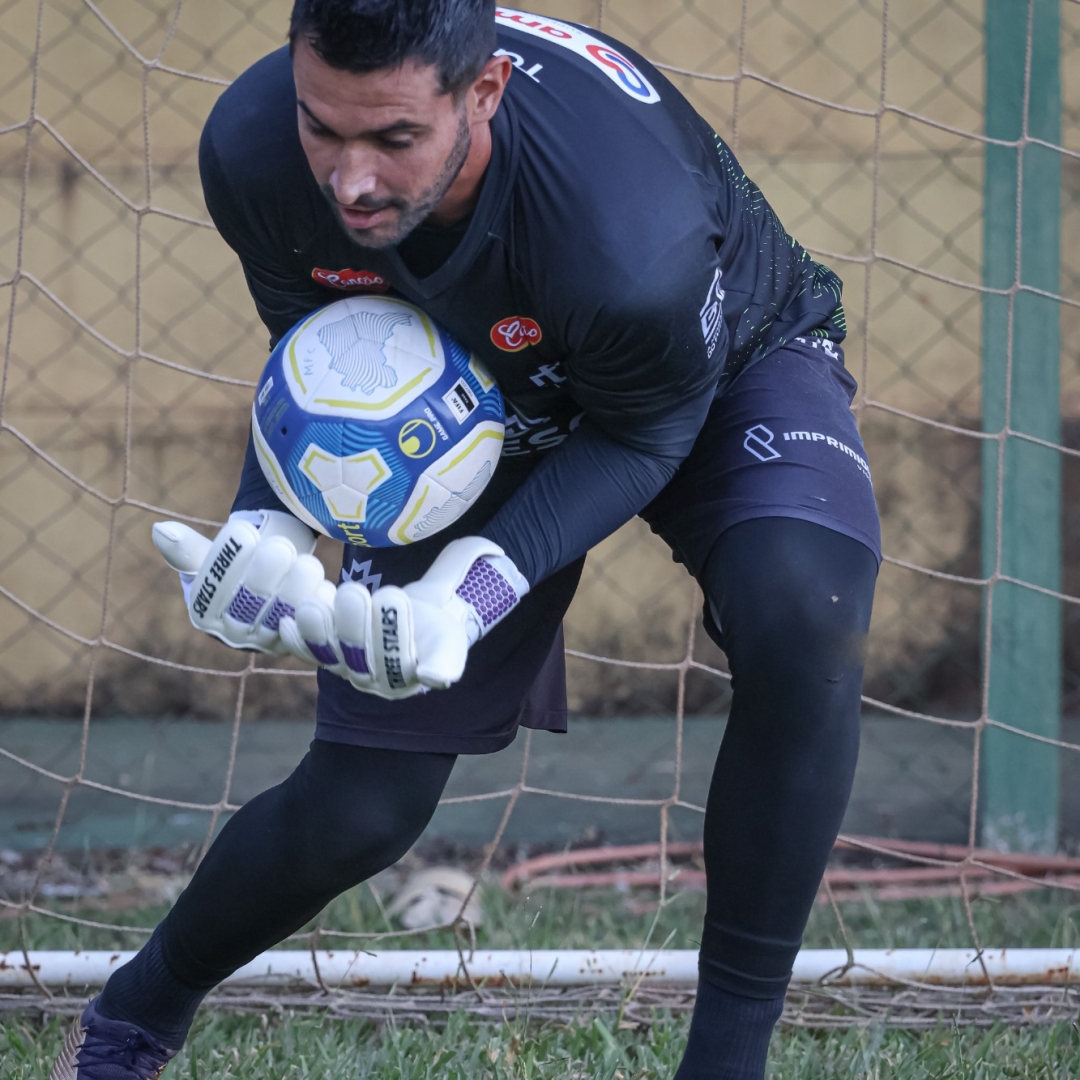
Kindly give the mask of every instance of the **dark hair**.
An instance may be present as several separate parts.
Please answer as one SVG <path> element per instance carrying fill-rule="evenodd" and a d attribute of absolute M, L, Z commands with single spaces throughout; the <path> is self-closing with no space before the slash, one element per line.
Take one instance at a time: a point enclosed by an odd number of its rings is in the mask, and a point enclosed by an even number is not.
<path fill-rule="evenodd" d="M 291 50 L 300 38 L 307 42 L 324 62 L 334 68 L 359 73 L 397 67 L 411 59 L 436 68 L 443 93 L 459 93 L 476 78 L 496 48 L 494 0 L 295 0 L 288 33 Z"/>

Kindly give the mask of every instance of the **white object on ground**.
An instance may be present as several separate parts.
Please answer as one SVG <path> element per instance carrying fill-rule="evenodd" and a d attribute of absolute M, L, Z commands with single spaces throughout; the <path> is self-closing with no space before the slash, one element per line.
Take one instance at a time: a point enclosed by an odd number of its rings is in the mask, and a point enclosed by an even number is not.
<path fill-rule="evenodd" d="M 430 867 L 410 875 L 396 895 L 388 909 L 388 914 L 397 916 L 405 928 L 418 930 L 444 926 L 460 916 L 461 920 L 474 928 L 480 926 L 483 920 L 482 905 L 478 891 L 474 891 L 475 877 L 462 870 L 451 867 Z"/>

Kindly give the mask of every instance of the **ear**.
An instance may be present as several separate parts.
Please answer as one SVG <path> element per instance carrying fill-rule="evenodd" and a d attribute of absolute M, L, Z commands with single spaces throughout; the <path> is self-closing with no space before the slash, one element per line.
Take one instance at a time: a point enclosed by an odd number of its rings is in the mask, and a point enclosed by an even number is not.
<path fill-rule="evenodd" d="M 513 70 L 513 63 L 508 56 L 493 56 L 486 64 L 478 77 L 466 92 L 470 124 L 481 124 L 490 121 L 497 110 L 506 86 Z"/>

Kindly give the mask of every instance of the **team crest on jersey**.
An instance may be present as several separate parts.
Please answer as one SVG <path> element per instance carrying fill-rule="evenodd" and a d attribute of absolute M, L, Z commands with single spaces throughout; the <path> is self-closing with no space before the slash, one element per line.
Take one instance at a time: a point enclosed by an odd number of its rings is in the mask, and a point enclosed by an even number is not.
<path fill-rule="evenodd" d="M 519 352 L 530 346 L 538 344 L 543 336 L 539 323 L 529 317 L 516 316 L 501 320 L 492 327 L 490 334 L 491 340 L 496 347 L 505 352 Z"/>
<path fill-rule="evenodd" d="M 321 285 L 343 291 L 351 292 L 384 293 L 389 290 L 390 284 L 383 276 L 372 271 L 345 269 L 336 271 L 315 267 L 311 273 L 312 279 Z"/>
<path fill-rule="evenodd" d="M 644 104 L 660 102 L 660 96 L 641 71 L 627 58 L 607 44 L 575 25 L 508 8 L 496 7 L 496 23 L 559 44 L 580 56 L 597 68 L 625 93 Z"/>

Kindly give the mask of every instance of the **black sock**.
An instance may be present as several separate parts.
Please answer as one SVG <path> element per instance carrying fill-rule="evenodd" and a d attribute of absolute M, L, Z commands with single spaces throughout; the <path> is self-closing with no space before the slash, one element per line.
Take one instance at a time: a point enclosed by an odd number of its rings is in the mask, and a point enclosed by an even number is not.
<path fill-rule="evenodd" d="M 167 964 L 162 949 L 162 929 L 160 925 L 146 944 L 132 960 L 117 970 L 109 979 L 96 1004 L 96 1011 L 105 1018 L 135 1024 L 170 1049 L 178 1049 L 183 1045 L 197 1009 L 208 992 L 207 988 L 193 988 L 178 979 Z"/>
<path fill-rule="evenodd" d="M 701 978 L 699 985 L 686 1050 L 673 1080 L 763 1080 L 769 1043 L 773 1029 L 782 1011 L 784 998 L 756 999 L 730 993 Z"/>

